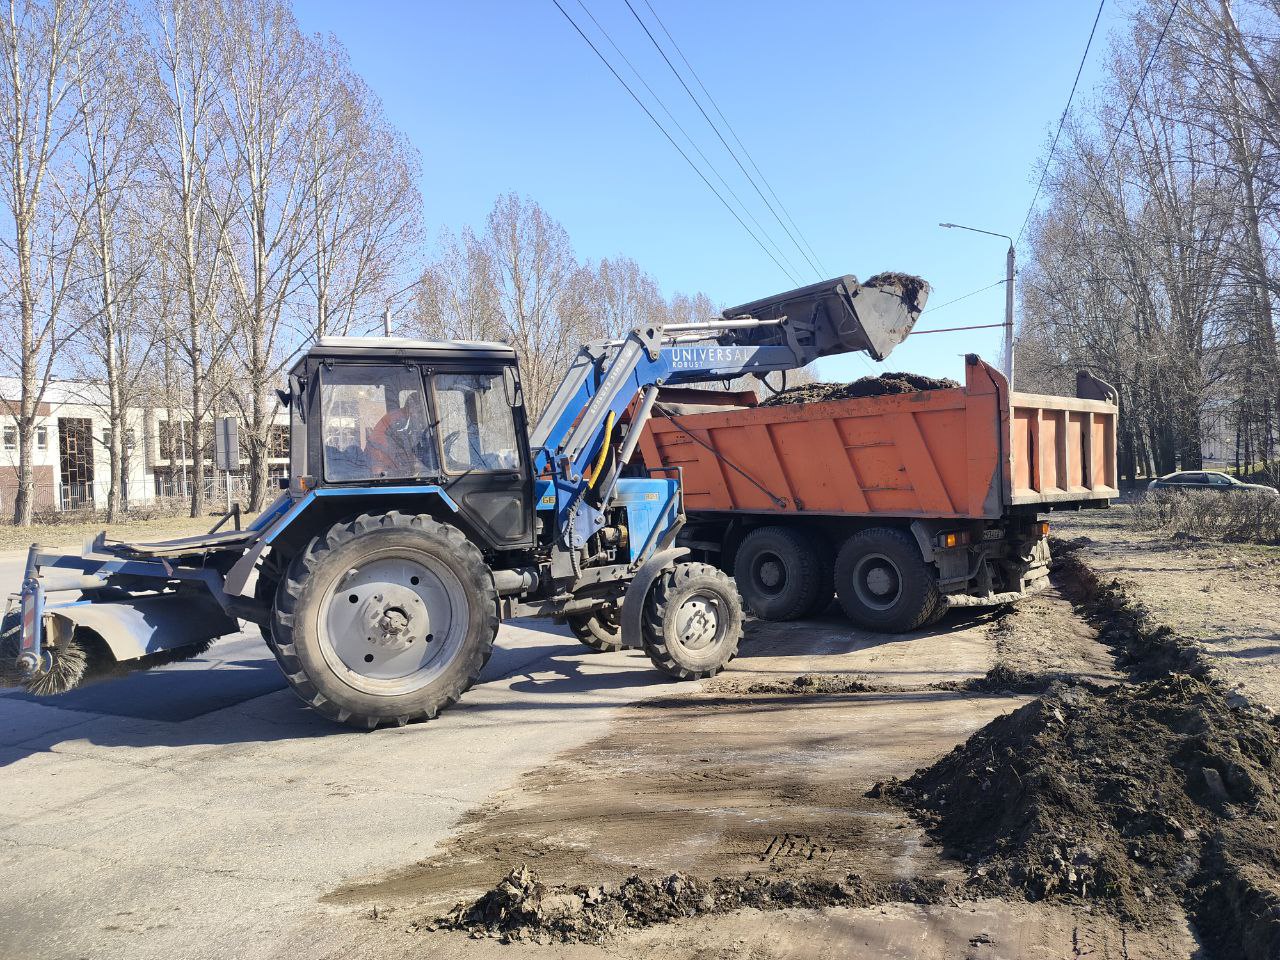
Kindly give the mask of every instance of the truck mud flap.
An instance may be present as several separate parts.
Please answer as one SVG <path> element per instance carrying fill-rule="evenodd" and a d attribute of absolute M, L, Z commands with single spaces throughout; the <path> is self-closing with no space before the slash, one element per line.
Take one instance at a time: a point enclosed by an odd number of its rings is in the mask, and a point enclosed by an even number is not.
<path fill-rule="evenodd" d="M 963 594 L 944 595 L 944 601 L 949 608 L 991 606 L 1012 603 L 1041 590 L 1049 584 L 1047 576 L 1028 581 L 1024 591 L 1012 591 L 981 596 L 975 596 Z"/>

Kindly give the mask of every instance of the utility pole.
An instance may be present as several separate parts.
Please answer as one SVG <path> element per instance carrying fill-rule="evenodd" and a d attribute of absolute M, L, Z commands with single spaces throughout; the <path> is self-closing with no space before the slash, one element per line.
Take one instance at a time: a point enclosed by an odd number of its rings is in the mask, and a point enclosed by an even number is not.
<path fill-rule="evenodd" d="M 1016 271 L 1016 258 L 1014 242 L 1012 238 L 1005 234 L 953 223 L 940 223 L 939 227 L 959 229 L 1005 239 L 1009 243 L 1006 260 L 1005 334 L 1005 375 L 1012 390 L 1014 379 L 1014 345 L 1013 341 L 1014 325 L 1014 287 Z"/>
<path fill-rule="evenodd" d="M 392 311 L 389 302 L 385 307 L 383 315 L 384 337 L 391 338 L 391 325 Z"/>
<path fill-rule="evenodd" d="M 1014 288 L 1016 264 L 1015 246 L 1010 240 L 1006 260 L 1006 295 L 1005 326 L 1006 378 L 1012 391 L 1014 380 L 1015 371 L 1014 350 Z"/>

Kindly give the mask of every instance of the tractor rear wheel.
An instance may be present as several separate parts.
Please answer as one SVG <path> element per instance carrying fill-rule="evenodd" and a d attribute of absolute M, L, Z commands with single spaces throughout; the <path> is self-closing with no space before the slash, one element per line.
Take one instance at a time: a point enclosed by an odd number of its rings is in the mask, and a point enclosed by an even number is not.
<path fill-rule="evenodd" d="M 498 627 L 497 598 L 490 573 L 478 549 L 458 529 L 427 516 L 391 512 L 337 524 L 315 539 L 293 559 L 277 595 L 273 626 L 274 651 L 292 688 L 303 700 L 329 718 L 365 729 L 431 718 L 456 701 L 476 680 L 489 658 Z"/>
<path fill-rule="evenodd" d="M 586 646 L 598 652 L 610 652 L 622 649 L 621 627 L 616 608 L 606 608 L 588 613 L 568 615 L 566 622 L 577 639 Z"/>
<path fill-rule="evenodd" d="M 642 622 L 642 638 L 645 651 L 656 668 L 677 679 L 698 679 L 715 675 L 736 655 L 742 631 L 743 613 L 734 581 L 717 568 L 701 563 L 681 563 L 658 576 L 647 597 Z"/>

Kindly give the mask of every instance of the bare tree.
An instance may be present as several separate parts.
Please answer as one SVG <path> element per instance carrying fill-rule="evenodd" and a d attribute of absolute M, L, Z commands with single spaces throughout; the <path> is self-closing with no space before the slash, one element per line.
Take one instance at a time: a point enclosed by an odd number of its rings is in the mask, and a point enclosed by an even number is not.
<path fill-rule="evenodd" d="M 211 180 L 212 161 L 226 155 L 218 108 L 219 91 L 226 78 L 219 37 L 240 27 L 223 21 L 224 7 L 213 0 L 152 0 L 151 93 L 156 103 L 155 128 L 151 133 L 153 160 L 161 190 L 157 201 L 170 216 L 169 241 L 184 302 L 181 317 L 175 317 L 170 342 L 177 347 L 187 372 L 186 404 L 190 419 L 192 471 L 191 516 L 198 516 L 205 510 L 205 425 L 216 396 L 215 372 L 230 343 L 219 313 L 225 297 L 227 231 L 234 209 L 223 188 Z"/>
<path fill-rule="evenodd" d="M 381 314 L 381 309 L 409 291 L 406 278 L 418 269 L 421 240 L 421 197 L 418 189 L 419 165 L 417 151 L 387 122 L 377 99 L 351 68 L 344 50 L 336 42 L 315 40 L 310 53 L 313 105 L 313 130 L 305 142 L 306 201 L 309 239 L 314 248 L 304 278 L 310 294 L 308 336 L 346 335 Z"/>
<path fill-rule="evenodd" d="M 107 519 L 114 522 L 124 502 L 130 432 L 127 413 L 145 389 L 142 374 L 156 340 L 154 328 L 142 323 L 138 301 L 141 280 L 154 258 L 154 224 L 146 222 L 145 146 L 140 135 L 145 102 L 142 96 L 143 44 L 127 8 L 115 7 L 100 28 L 106 41 L 91 69 L 80 62 L 74 94 L 80 108 L 79 165 L 91 214 L 81 267 L 87 282 L 76 299 L 85 322 L 78 340 L 80 356 L 89 360 L 86 372 L 103 383 L 86 401 L 101 404 L 110 428 L 102 441 L 108 449 L 110 469 L 107 497 Z"/>
<path fill-rule="evenodd" d="M 3 235 L 5 310 L 16 314 L 17 343 L 5 340 L 0 356 L 18 375 L 20 390 L 16 410 L 8 404 L 17 424 L 19 451 L 18 479 L 13 518 L 17 525 L 31 524 L 34 489 L 33 448 L 39 407 L 53 373 L 56 354 L 75 331 L 66 318 L 68 299 L 79 279 L 74 268 L 76 253 L 86 236 L 87 221 L 83 195 L 65 188 L 58 167 L 69 162 L 65 152 L 87 106 L 83 99 L 72 96 L 83 64 L 95 62 L 101 52 L 100 20 L 107 5 L 93 0 L 11 0 L 0 23 L 0 48 L 3 58 L 0 80 L 0 169 L 4 174 L 0 189 L 12 228 Z"/>

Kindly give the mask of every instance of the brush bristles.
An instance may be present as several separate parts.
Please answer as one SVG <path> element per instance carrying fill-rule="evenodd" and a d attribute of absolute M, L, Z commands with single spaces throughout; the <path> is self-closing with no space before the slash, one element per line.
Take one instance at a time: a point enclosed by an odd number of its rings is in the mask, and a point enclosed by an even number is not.
<path fill-rule="evenodd" d="M 26 678 L 23 684 L 28 693 L 39 696 L 54 695 L 64 693 L 78 686 L 84 677 L 88 664 L 88 653 L 80 644 L 73 642 L 49 650 L 52 655 L 52 664 L 48 672 Z"/>

